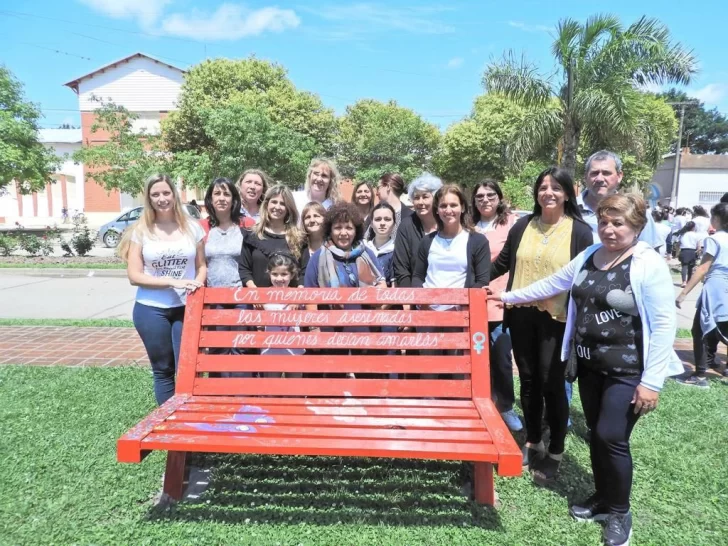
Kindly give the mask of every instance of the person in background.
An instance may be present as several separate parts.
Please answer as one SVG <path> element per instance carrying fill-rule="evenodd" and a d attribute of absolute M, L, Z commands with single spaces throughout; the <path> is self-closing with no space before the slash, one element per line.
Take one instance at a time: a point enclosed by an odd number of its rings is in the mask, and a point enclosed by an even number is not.
<path fill-rule="evenodd" d="M 370 222 L 370 214 L 374 205 L 374 194 L 367 182 L 361 181 L 355 185 L 352 194 L 352 201 L 357 207 L 364 220 L 365 230 L 365 234 L 368 229 Z"/>
<path fill-rule="evenodd" d="M 369 232 L 370 238 L 365 240 L 366 246 L 376 255 L 388 287 L 394 286 L 394 277 L 392 261 L 393 260 L 394 244 L 393 234 L 395 221 L 395 212 L 391 205 L 385 202 L 381 202 L 372 209 L 371 216 L 371 226 Z"/>
<path fill-rule="evenodd" d="M 682 282 L 681 287 L 685 287 L 687 283 L 693 275 L 693 271 L 695 266 L 698 252 L 701 246 L 701 236 L 697 233 L 695 223 L 689 220 L 675 235 L 679 243 L 680 249 L 678 257 L 682 267 L 681 269 Z"/>
<path fill-rule="evenodd" d="M 585 181 L 586 189 L 576 198 L 583 220 L 592 228 L 594 244 L 598 242 L 596 210 L 601 199 L 613 194 L 619 190 L 623 177 L 622 162 L 618 155 L 608 150 L 600 150 L 591 155 L 585 163 Z M 663 243 L 655 228 L 655 223 L 650 214 L 647 219 L 647 224 L 640 234 L 640 239 L 656 248 Z"/>
<path fill-rule="evenodd" d="M 728 203 L 728 192 L 727 192 L 721 197 L 720 202 L 721 203 Z"/>
<path fill-rule="evenodd" d="M 270 178 L 264 171 L 257 169 L 248 169 L 241 174 L 237 183 L 242 201 L 241 212 L 243 219 L 243 225 L 246 229 L 250 229 L 256 223 L 260 220 L 260 206 L 268 189 L 272 185 Z"/>
<path fill-rule="evenodd" d="M 119 248 L 119 254 L 127 263 L 127 272 L 130 283 L 138 288 L 133 313 L 133 321 L 147 352 L 152 368 L 155 397 L 159 406 L 174 395 L 176 370 L 179 357 L 186 296 L 205 284 L 206 274 L 204 232 L 198 223 L 183 211 L 177 188 L 168 175 L 156 174 L 147 179 L 144 191 L 145 200 L 144 209 L 138 221 L 124 233 Z"/>
<path fill-rule="evenodd" d="M 693 207 L 693 220 L 695 224 L 697 233 L 701 238 L 701 243 L 709 235 L 709 231 L 711 227 L 711 222 L 709 216 L 704 207 L 697 205 Z"/>
<path fill-rule="evenodd" d="M 603 543 L 611 546 L 628 545 L 632 534 L 632 516 L 630 510 L 633 464 L 629 440 L 638 418 L 656 409 L 665 378 L 682 373 L 683 367 L 673 348 L 677 324 L 675 309 L 668 302 L 673 290 L 671 274 L 665 261 L 646 243 L 637 240 L 640 232 L 646 223 L 646 205 L 641 197 L 629 194 L 609 196 L 600 201 L 597 211 L 600 242 L 580 253 L 565 266 L 548 277 L 517 290 L 500 294 L 505 304 L 518 304 L 542 300 L 571 290 L 566 330 L 560 349 L 562 360 L 568 359 L 573 338 L 577 357 L 580 396 L 587 424 L 593 431 L 590 443 L 590 455 L 595 487 L 595 492 L 585 500 L 569 507 L 570 515 L 580 521 L 604 521 Z"/>
<path fill-rule="evenodd" d="M 326 211 L 320 203 L 314 202 L 310 202 L 303 208 L 302 219 L 303 230 L 305 234 L 305 244 L 301 258 L 301 271 L 305 272 L 306 268 L 311 256 L 321 247 L 324 241 L 324 220 Z"/>
<path fill-rule="evenodd" d="M 243 243 L 239 261 L 239 274 L 243 286 L 250 288 L 261 288 L 270 286 L 270 280 L 267 269 L 269 259 L 275 253 L 287 253 L 300 260 L 304 238 L 298 226 L 298 213 L 290 190 L 284 186 L 278 185 L 268 189 L 262 204 L 260 220 L 250 232 L 246 232 Z M 298 278 L 291 286 L 298 286 Z"/>
<path fill-rule="evenodd" d="M 419 243 L 424 236 L 437 231 L 437 224 L 432 206 L 434 193 L 442 186 L 442 180 L 429 173 L 424 173 L 411 182 L 408 188 L 408 194 L 414 206 L 414 214 L 404 219 L 400 225 L 395 238 L 395 246 L 393 258 L 393 267 L 396 287 L 411 287 Z"/>
<path fill-rule="evenodd" d="M 318 202 L 327 210 L 336 202 L 340 199 L 339 189 L 340 175 L 335 162 L 333 160 L 324 158 L 314 158 L 311 162 L 307 171 L 304 189 L 293 194 L 295 202 L 299 214 L 303 212 L 303 207 L 310 202 Z"/>
<path fill-rule="evenodd" d="M 566 362 L 562 360 L 560 349 L 565 332 L 567 294 L 558 294 L 544 300 L 505 309 L 503 326 L 510 329 L 515 359 L 519 372 L 522 404 L 526 431 L 526 442 L 523 448 L 523 464 L 532 470 L 534 480 L 540 483 L 552 481 L 557 475 L 563 454 L 569 416 L 569 407 L 565 384 Z M 552 167 L 540 172 L 533 188 L 534 212 L 519 219 L 510 230 L 502 250 L 492 266 L 491 280 L 510 272 L 507 287 L 508 291 L 525 287 L 558 271 L 594 241 L 591 229 L 581 218 L 571 176 L 563 169 Z M 550 445 L 547 453 L 542 438 L 542 418 L 544 410 L 551 433 Z"/>
<path fill-rule="evenodd" d="M 673 258 L 677 258 L 679 251 L 679 237 L 677 234 L 685 225 L 690 219 L 688 216 L 688 209 L 682 207 L 677 209 L 672 221 L 673 243 L 671 249 Z"/>
<path fill-rule="evenodd" d="M 195 208 L 200 213 L 202 212 L 201 208 L 198 204 L 194 198 L 193 200 L 191 200 L 189 204 Z"/>
<path fill-rule="evenodd" d="M 702 261 L 691 278 L 676 299 L 676 304 L 679 308 L 685 297 L 703 280 L 704 285 L 698 300 L 692 330 L 694 358 L 696 368 L 694 374 L 676 379 L 680 384 L 705 388 L 710 388 L 706 376 L 708 365 L 705 348 L 706 343 L 716 349 L 718 340 L 728 346 L 728 203 L 720 203 L 711 209 L 711 223 L 716 232 L 703 240 L 704 250 Z M 715 351 L 713 349 L 711 361 L 714 366 Z"/>
<path fill-rule="evenodd" d="M 655 231 L 660 243 L 655 249 L 660 255 L 665 256 L 669 254 L 668 242 L 671 238 L 671 227 L 666 218 L 666 212 L 659 210 L 654 210 L 652 215 L 655 225 Z"/>
<path fill-rule="evenodd" d="M 386 202 L 391 206 L 395 212 L 395 224 L 393 233 L 395 239 L 402 220 L 413 215 L 413 211 L 402 203 L 401 198 L 405 190 L 405 185 L 404 180 L 400 174 L 396 173 L 385 173 L 379 180 L 376 189 L 377 196 L 380 202 Z"/>
<path fill-rule="evenodd" d="M 503 328 L 503 315 L 504 305 L 496 298 L 489 298 L 488 303 L 488 324 L 490 348 L 490 368 L 493 399 L 504 421 L 511 431 L 520 431 L 524 427 L 514 408 L 515 400 L 512 358 L 512 346 L 509 330 Z M 486 179 L 474 186 L 471 193 L 472 201 L 473 220 L 476 230 L 487 237 L 492 261 L 497 258 L 506 241 L 508 233 L 519 217 L 511 213 L 503 198 L 502 190 L 496 180 Z M 505 289 L 510 275 L 506 274 L 489 283 L 489 289 L 494 293 L 499 293 Z"/>

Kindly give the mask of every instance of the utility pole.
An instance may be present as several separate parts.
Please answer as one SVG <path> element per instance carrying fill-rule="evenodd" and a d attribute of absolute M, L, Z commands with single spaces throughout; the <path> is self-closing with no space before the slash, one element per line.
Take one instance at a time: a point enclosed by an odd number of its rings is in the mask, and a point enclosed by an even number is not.
<path fill-rule="evenodd" d="M 668 102 L 667 104 L 675 106 L 680 106 L 680 111 L 679 130 L 677 142 L 675 159 L 674 163 L 673 178 L 671 189 L 670 205 L 677 209 L 677 203 L 676 198 L 679 179 L 679 175 L 682 151 L 682 137 L 684 122 L 684 118 L 686 106 L 696 103 L 698 101 L 686 101 L 684 102 Z"/>

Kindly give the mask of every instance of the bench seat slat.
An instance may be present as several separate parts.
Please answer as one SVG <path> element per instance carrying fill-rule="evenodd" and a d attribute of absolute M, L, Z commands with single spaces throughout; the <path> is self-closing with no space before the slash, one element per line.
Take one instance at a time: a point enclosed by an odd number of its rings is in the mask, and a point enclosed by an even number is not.
<path fill-rule="evenodd" d="M 479 415 L 476 409 L 444 408 L 418 408 L 408 407 L 398 408 L 366 407 L 358 405 L 354 398 L 349 405 L 339 405 L 331 406 L 304 404 L 296 406 L 281 406 L 269 407 L 264 399 L 255 404 L 215 404 L 189 403 L 178 409 L 177 414 L 188 412 L 213 413 L 231 413 L 240 412 L 265 415 L 271 412 L 288 415 L 321 415 L 344 416 L 357 416 L 366 415 L 374 417 L 425 417 L 455 419 L 461 418 L 478 419 Z"/>
<path fill-rule="evenodd" d="M 484 429 L 463 431 L 455 430 L 405 429 L 350 427 L 272 425 L 264 427 L 256 427 L 256 436 L 268 436 L 367 439 L 394 440 L 405 440 L 492 443 L 490 436 Z M 153 432 L 169 432 L 198 434 L 202 432 L 206 434 L 241 434 L 240 425 L 236 424 L 212 423 L 192 423 L 171 421 L 158 425 Z"/>
<path fill-rule="evenodd" d="M 369 356 L 299 355 L 289 358 L 279 355 L 197 355 L 197 372 L 262 372 L 267 371 L 313 373 L 336 373 L 344 369 L 353 373 L 367 373 L 458 374 L 471 373 L 469 356 L 431 356 L 373 355 Z"/>
<path fill-rule="evenodd" d="M 335 304 L 348 304 L 367 305 L 380 304 L 399 305 L 422 304 L 448 304 L 467 305 L 469 301 L 467 290 L 412 288 L 341 288 L 334 290 L 327 288 L 289 288 L 285 289 L 267 288 L 250 289 L 242 287 L 234 290 L 227 288 L 206 288 L 204 292 L 204 304 L 260 304 L 264 303 Z"/>
<path fill-rule="evenodd" d="M 336 418 L 330 415 L 317 415 L 313 412 L 309 415 L 294 415 L 280 414 L 271 412 L 265 415 L 246 413 L 178 412 L 168 418 L 166 422 L 205 423 L 236 423 L 242 425 L 249 424 L 254 425 L 279 424 L 299 426 L 359 427 L 381 428 L 426 429 L 440 430 L 444 429 L 453 430 L 485 430 L 483 423 L 480 419 L 459 419 L 400 417 L 379 417 L 359 416 L 350 418 L 342 417 Z"/>
<path fill-rule="evenodd" d="M 471 394 L 471 382 L 467 380 L 399 380 L 369 379 L 301 378 L 293 380 L 284 378 L 196 378 L 194 382 L 193 395 L 227 395 L 236 394 L 286 396 L 300 396 L 306 393 L 313 396 L 396 397 L 410 398 L 423 397 L 468 398 Z"/>
<path fill-rule="evenodd" d="M 161 432 L 149 434 L 142 442 L 142 449 L 201 452 L 247 453 L 289 455 L 308 455 L 440 459 L 497 462 L 498 452 L 492 444 L 412 441 L 406 440 L 385 440 L 335 439 L 267 437 L 218 435 L 210 434 L 180 434 Z"/>
<path fill-rule="evenodd" d="M 303 324 L 310 326 L 327 327 L 352 326 L 409 326 L 466 327 L 469 322 L 469 312 L 455 311 L 444 314 L 438 311 L 369 310 L 319 311 L 297 310 L 263 311 L 248 308 L 231 310 L 207 309 L 202 312 L 202 326 L 299 326 Z"/>
<path fill-rule="evenodd" d="M 282 406 L 307 404 L 314 405 L 339 405 L 351 403 L 351 397 L 331 398 L 309 397 L 274 397 L 226 396 L 192 396 L 187 400 L 191 403 L 230 404 L 259 404 L 264 402 L 268 406 Z M 355 398 L 357 404 L 364 406 L 391 407 L 425 407 L 462 408 L 475 408 L 473 401 L 469 400 L 424 399 L 416 398 L 385 399 L 381 398 Z"/>
<path fill-rule="evenodd" d="M 413 349 L 437 350 L 450 349 L 469 349 L 470 345 L 469 335 L 464 332 L 442 333 L 398 333 L 346 332 L 280 332 L 226 331 L 201 331 L 199 338 L 199 347 L 218 348 L 277 348 L 294 349 L 298 348 L 335 349 L 378 349 L 382 350 Z"/>

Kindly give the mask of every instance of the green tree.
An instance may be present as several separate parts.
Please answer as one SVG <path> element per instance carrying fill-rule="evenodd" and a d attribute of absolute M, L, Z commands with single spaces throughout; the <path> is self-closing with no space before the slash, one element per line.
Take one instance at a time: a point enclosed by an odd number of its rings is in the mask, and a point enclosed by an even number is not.
<path fill-rule="evenodd" d="M 431 167 L 431 161 L 439 145 L 440 133 L 437 127 L 427 122 L 412 110 L 399 106 L 394 100 L 385 103 L 365 98 L 346 108 L 346 114 L 340 119 L 337 146 L 337 159 L 343 175 L 355 177 L 360 180 L 375 181 L 385 172 L 392 171 L 401 173 L 406 180 L 410 180 Z"/>
<path fill-rule="evenodd" d="M 541 172 L 549 166 L 549 162 L 535 161 L 528 161 L 519 171 L 508 174 L 501 185 L 505 200 L 509 203 L 512 209 L 517 210 L 526 210 L 531 211 L 534 205 L 533 194 L 533 187 L 538 176 Z"/>
<path fill-rule="evenodd" d="M 703 103 L 692 98 L 686 92 L 671 89 L 659 96 L 668 102 L 681 102 L 694 101 L 694 104 L 686 107 L 685 112 L 683 133 L 681 148 L 689 147 L 693 153 L 704 154 L 721 154 L 728 153 L 728 117 L 722 114 L 715 108 L 708 110 Z M 673 106 L 675 113 L 679 116 L 680 106 Z M 671 148 L 675 152 L 674 142 Z"/>
<path fill-rule="evenodd" d="M 446 131 L 442 139 L 442 143 L 433 161 L 437 173 L 445 179 L 468 186 L 485 177 L 490 177 L 502 181 L 507 174 L 512 174 L 506 151 L 508 145 L 515 137 L 518 129 L 530 112 L 507 98 L 494 94 L 485 94 L 476 98 L 471 114 L 464 120 L 451 125 Z M 555 108 L 553 103 L 546 108 Z"/>
<path fill-rule="evenodd" d="M 201 150 L 187 150 L 174 153 L 174 173 L 183 178 L 188 185 L 202 187 L 207 185 L 213 178 L 221 176 L 235 178 L 247 167 L 254 166 L 265 170 L 273 177 L 295 188 L 303 183 L 308 163 L 320 150 L 312 137 L 302 134 L 273 121 L 263 110 L 238 104 L 232 104 L 219 108 L 206 108 L 198 111 L 202 128 L 210 144 Z"/>
<path fill-rule="evenodd" d="M 0 66 L 0 189 L 14 180 L 20 181 L 20 191 L 28 193 L 44 189 L 52 173 L 60 163 L 52 148 L 46 148 L 38 139 L 38 122 L 42 114 L 36 105 L 25 100 L 22 84 L 17 80 L 7 68 Z"/>
<path fill-rule="evenodd" d="M 205 130 L 205 117 L 209 108 L 223 108 L 235 105 L 260 111 L 273 122 L 312 139 L 323 153 L 332 153 L 336 124 L 333 111 L 324 107 L 319 97 L 311 93 L 297 90 L 287 76 L 287 70 L 278 64 L 250 57 L 242 60 L 217 59 L 205 61 L 193 67 L 186 73 L 179 100 L 179 110 L 171 113 L 163 124 L 163 133 L 169 150 L 173 152 L 188 151 L 199 153 L 205 152 L 213 154 L 214 139 Z"/>
<path fill-rule="evenodd" d="M 597 14 L 583 23 L 567 18 L 559 22 L 552 49 L 561 77 L 557 83 L 541 76 L 534 66 L 509 54 L 503 61 L 490 64 L 484 73 L 483 84 L 488 91 L 503 94 L 519 104 L 532 108 L 533 115 L 527 117 L 509 148 L 509 153 L 515 162 L 523 162 L 536 149 L 557 136 L 560 140 L 560 165 L 574 175 L 581 138 L 586 133 L 600 133 L 603 142 L 621 141 L 634 133 L 640 124 L 639 94 L 638 87 L 650 83 L 662 84 L 668 82 L 687 84 L 696 70 L 696 58 L 683 45 L 673 42 L 668 29 L 657 20 L 643 17 L 625 29 L 615 16 Z M 559 100 L 559 110 L 542 109 L 554 96 Z"/>
<path fill-rule="evenodd" d="M 85 146 L 73 154 L 74 161 L 84 163 L 88 169 L 86 179 L 94 179 L 108 190 L 115 189 L 134 195 L 142 192 L 145 179 L 152 174 L 159 172 L 168 172 L 171 166 L 171 155 L 164 151 L 161 136 L 133 131 L 133 122 L 139 116 L 118 105 L 99 101 L 100 107 L 95 110 L 96 119 L 91 129 L 92 133 L 101 133 L 108 136 L 108 141 L 99 145 Z"/>

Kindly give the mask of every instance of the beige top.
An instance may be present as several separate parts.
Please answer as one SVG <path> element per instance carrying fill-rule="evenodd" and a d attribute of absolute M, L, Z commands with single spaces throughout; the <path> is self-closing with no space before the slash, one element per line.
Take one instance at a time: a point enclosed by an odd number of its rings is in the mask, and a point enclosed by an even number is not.
<path fill-rule="evenodd" d="M 556 272 L 569 263 L 573 220 L 566 216 L 556 225 L 540 224 L 538 218 L 532 219 L 525 230 L 517 251 L 513 284 L 511 290 L 523 288 Z M 525 305 L 535 306 L 540 310 L 548 312 L 552 318 L 561 322 L 566 322 L 566 306 L 568 294 L 562 293 L 551 298 Z"/>

